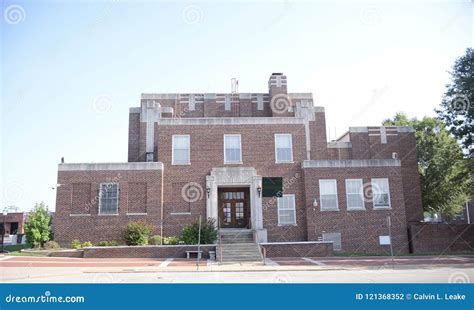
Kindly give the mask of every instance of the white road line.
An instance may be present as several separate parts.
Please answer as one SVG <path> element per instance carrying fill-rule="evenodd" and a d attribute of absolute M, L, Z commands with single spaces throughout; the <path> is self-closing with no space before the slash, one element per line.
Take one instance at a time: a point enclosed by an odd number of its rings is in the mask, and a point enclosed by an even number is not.
<path fill-rule="evenodd" d="M 173 260 L 173 258 L 168 258 L 160 264 L 159 267 L 167 267 Z"/>
<path fill-rule="evenodd" d="M 279 266 L 279 264 L 278 263 L 274 261 L 269 258 L 265 258 L 265 265 L 272 266 Z"/>
<path fill-rule="evenodd" d="M 309 258 L 303 257 L 302 258 L 302 259 L 308 262 L 321 266 L 325 266 L 326 264 L 323 263 Z"/>

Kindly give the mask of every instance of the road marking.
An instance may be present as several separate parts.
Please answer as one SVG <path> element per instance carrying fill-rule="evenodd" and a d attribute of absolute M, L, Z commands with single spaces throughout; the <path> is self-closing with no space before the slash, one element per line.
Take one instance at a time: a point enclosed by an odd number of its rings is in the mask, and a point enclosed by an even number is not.
<path fill-rule="evenodd" d="M 173 258 L 169 258 L 167 259 L 160 264 L 159 267 L 167 267 L 173 260 Z"/>
<path fill-rule="evenodd" d="M 265 258 L 265 265 L 272 266 L 279 266 L 279 264 L 271 259 L 269 258 Z"/>
<path fill-rule="evenodd" d="M 325 266 L 326 264 L 323 263 L 309 258 L 303 257 L 302 258 L 302 259 L 308 262 L 321 266 Z"/>

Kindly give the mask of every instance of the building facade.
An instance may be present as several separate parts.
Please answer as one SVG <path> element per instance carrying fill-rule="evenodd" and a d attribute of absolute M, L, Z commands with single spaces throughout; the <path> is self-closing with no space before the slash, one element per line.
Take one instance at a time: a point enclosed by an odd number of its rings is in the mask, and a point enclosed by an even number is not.
<path fill-rule="evenodd" d="M 164 236 L 179 236 L 184 225 L 211 217 L 220 229 L 247 229 L 255 231 L 259 242 L 333 241 L 335 250 L 351 252 L 379 253 L 389 251 L 390 239 L 395 252 L 409 252 L 407 229 L 408 222 L 418 222 L 423 219 L 414 132 L 411 127 L 353 127 L 336 141 L 326 141 L 325 108 L 314 105 L 312 93 L 288 93 L 286 75 L 274 72 L 268 82 L 268 93 L 240 93 L 235 89 L 230 93 L 178 94 L 142 94 L 140 106 L 131 108 L 129 114 L 128 163 L 77 164 L 59 163 L 55 231 L 55 239 L 64 245 L 75 239 L 96 242 L 103 240 L 120 240 L 122 227 L 131 220 L 144 220 L 155 226 L 155 233 Z"/>

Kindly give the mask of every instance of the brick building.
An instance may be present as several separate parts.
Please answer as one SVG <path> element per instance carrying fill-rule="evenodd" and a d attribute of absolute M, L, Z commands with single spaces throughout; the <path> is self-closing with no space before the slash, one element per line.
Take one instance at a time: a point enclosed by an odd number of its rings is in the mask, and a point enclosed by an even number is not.
<path fill-rule="evenodd" d="M 67 244 L 74 239 L 96 242 L 103 240 L 120 240 L 122 227 L 130 220 L 144 220 L 155 226 L 155 233 L 165 236 L 179 236 L 184 225 L 197 221 L 199 217 L 214 218 L 221 232 L 237 229 L 255 232 L 255 239 L 263 243 L 329 240 L 334 242 L 334 249 L 350 252 L 387 252 L 390 246 L 386 245 L 390 229 L 394 252 L 408 252 L 407 226 L 409 222 L 419 222 L 423 217 L 413 129 L 408 127 L 353 127 L 336 141 L 327 142 L 324 107 L 314 106 L 312 93 L 287 93 L 287 77 L 280 73 L 273 73 L 268 82 L 268 93 L 240 93 L 235 89 L 230 93 L 178 94 L 142 94 L 139 107 L 131 108 L 129 114 L 128 163 L 59 164 L 55 230 L 55 237 L 60 243 Z"/>

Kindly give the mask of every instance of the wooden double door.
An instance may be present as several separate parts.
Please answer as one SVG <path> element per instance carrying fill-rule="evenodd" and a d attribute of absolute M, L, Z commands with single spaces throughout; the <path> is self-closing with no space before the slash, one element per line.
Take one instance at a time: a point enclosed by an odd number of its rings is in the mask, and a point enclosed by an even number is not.
<path fill-rule="evenodd" d="M 218 188 L 219 206 L 219 218 L 220 228 L 250 228 L 250 205 L 249 188 Z"/>

